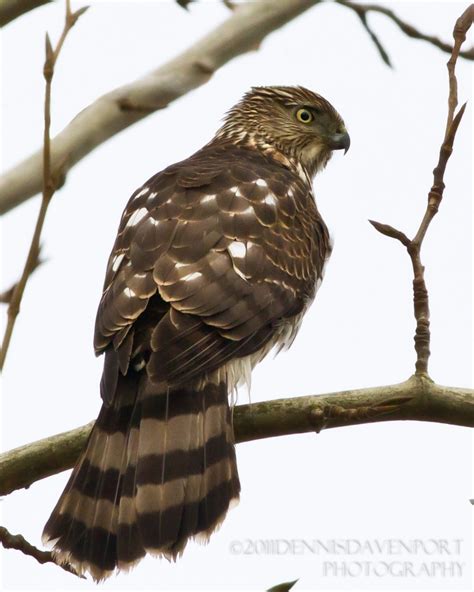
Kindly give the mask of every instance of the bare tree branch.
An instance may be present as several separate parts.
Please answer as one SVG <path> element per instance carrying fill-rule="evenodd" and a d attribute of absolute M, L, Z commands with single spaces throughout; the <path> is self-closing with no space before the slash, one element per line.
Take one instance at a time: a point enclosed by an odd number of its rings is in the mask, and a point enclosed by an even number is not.
<path fill-rule="evenodd" d="M 0 543 L 7 549 L 14 549 L 20 551 L 24 554 L 32 557 L 37 560 L 40 564 L 53 563 L 66 571 L 83 579 L 85 579 L 85 577 L 77 573 L 72 566 L 67 563 L 61 564 L 56 562 L 51 552 L 41 550 L 30 544 L 21 534 L 13 535 L 5 528 L 0 526 Z"/>
<path fill-rule="evenodd" d="M 367 25 L 367 15 L 371 12 L 379 13 L 385 15 L 399 27 L 401 31 L 411 38 L 422 40 L 431 44 L 447 53 L 451 53 L 453 49 L 452 46 L 444 42 L 435 36 L 424 34 L 414 27 L 400 18 L 391 10 L 385 7 L 374 4 L 366 4 L 356 3 L 349 0 L 333 0 L 338 4 L 342 5 L 353 10 L 359 17 L 375 43 L 380 54 L 385 63 L 390 64 L 388 56 L 373 32 Z M 474 47 L 461 52 L 458 54 L 465 59 L 474 60 Z"/>
<path fill-rule="evenodd" d="M 66 0 L 66 16 L 62 33 L 54 51 L 47 33 L 45 46 L 46 56 L 43 72 L 46 83 L 44 107 L 44 132 L 42 156 L 42 200 L 34 232 L 29 251 L 20 280 L 15 286 L 9 302 L 7 314 L 7 324 L 0 352 L 0 370 L 3 370 L 4 365 L 16 320 L 20 309 L 20 305 L 27 282 L 31 274 L 37 266 L 41 235 L 49 204 L 58 186 L 58 176 L 51 163 L 50 132 L 51 88 L 55 65 L 65 40 L 68 34 L 79 18 L 85 11 L 87 7 L 82 8 L 73 13 L 70 8 L 70 0 Z"/>
<path fill-rule="evenodd" d="M 50 2 L 53 0 L 0 0 L 0 27 L 4 26 L 25 13 Z"/>
<path fill-rule="evenodd" d="M 207 82 L 215 71 L 232 59 L 244 53 L 256 49 L 266 36 L 322 0 L 262 0 L 238 5 L 228 19 L 179 56 L 142 78 L 109 92 L 80 112 L 51 143 L 52 166 L 63 182 L 67 173 L 74 165 L 95 148 L 122 130 L 158 110 L 167 107 L 171 102 Z M 38 193 L 41 188 L 42 155 L 40 150 L 0 177 L 0 214 L 4 213 Z"/>
<path fill-rule="evenodd" d="M 445 423 L 474 428 L 474 391 L 470 389 L 440 386 L 423 376 L 413 376 L 407 381 L 399 384 L 339 392 L 328 394 L 275 400 L 236 407 L 233 414 L 234 429 L 237 443 L 299 433 L 314 432 L 338 427 L 397 420 L 413 420 Z M 0 455 L 0 495 L 6 495 L 20 488 L 26 488 L 36 481 L 73 467 L 85 445 L 94 421 L 85 426 L 31 443 Z"/>
<path fill-rule="evenodd" d="M 426 211 L 415 236 L 412 240 L 408 239 L 404 233 L 388 225 L 373 221 L 369 221 L 380 233 L 400 241 L 406 248 L 411 260 L 413 269 L 414 313 L 416 321 L 416 330 L 414 340 L 417 357 L 416 364 L 416 374 L 428 376 L 428 364 L 430 353 L 430 323 L 429 296 L 426 286 L 424 273 L 425 269 L 421 260 L 421 247 L 428 228 L 433 218 L 437 213 L 442 199 L 445 186 L 444 181 L 444 175 L 448 160 L 453 150 L 453 143 L 459 125 L 465 110 L 465 103 L 454 116 L 457 103 L 457 82 L 455 74 L 455 67 L 457 59 L 460 54 L 460 48 L 473 21 L 474 13 L 474 5 L 470 5 L 456 22 L 453 33 L 455 43 L 452 49 L 452 55 L 448 63 L 449 85 L 448 114 L 444 138 L 440 150 L 438 162 L 433 172 L 433 184 L 429 192 Z"/>

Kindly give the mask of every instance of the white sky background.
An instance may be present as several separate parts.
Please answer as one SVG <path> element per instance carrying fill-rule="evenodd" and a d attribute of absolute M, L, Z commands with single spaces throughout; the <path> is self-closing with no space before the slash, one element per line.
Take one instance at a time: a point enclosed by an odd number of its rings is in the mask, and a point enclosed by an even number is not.
<path fill-rule="evenodd" d="M 386 68 L 352 10 L 324 2 L 266 39 L 258 52 L 238 58 L 217 72 L 210 82 L 106 143 L 77 165 L 50 206 L 43 236 L 45 263 L 28 283 L 7 361 L 2 399 L 4 450 L 84 424 L 97 416 L 100 405 L 99 386 L 102 363 L 92 352 L 93 327 L 106 264 L 123 208 L 131 192 L 157 171 L 199 149 L 214 133 L 224 112 L 252 85 L 301 84 L 326 96 L 343 115 L 353 143 L 346 157 L 338 152 L 315 182 L 316 199 L 336 243 L 321 289 L 291 350 L 261 364 L 253 376 L 252 401 L 403 382 L 414 369 L 411 267 L 402 245 L 377 233 L 366 221 L 370 218 L 391 224 L 412 236 L 422 216 L 445 124 L 447 88 L 446 54 L 422 42 L 409 39 L 383 16 L 371 15 L 370 20 L 392 58 L 395 70 Z M 191 542 L 178 564 L 147 558 L 132 573 L 107 580 L 102 589 L 211 590 L 263 590 L 280 582 L 301 578 L 294 590 L 470 589 L 471 513 L 471 435 L 467 428 L 434 424 L 392 422 L 240 444 L 237 451 L 243 498 L 205 548 Z M 183 50 L 229 15 L 219 1 L 197 2 L 188 13 L 172 2 L 95 2 L 67 39 L 53 86 L 53 133 L 60 131 L 76 113 L 101 94 L 147 72 Z M 445 197 L 426 239 L 423 254 L 431 300 L 432 326 L 431 375 L 440 384 L 471 385 L 472 151 L 472 65 L 458 61 L 459 100 L 470 100 L 447 171 Z M 54 3 L 22 17 L 2 30 L 2 166 L 7 169 L 39 147 L 42 135 L 44 82 L 41 76 L 45 30 L 56 40 L 63 23 L 63 3 Z M 382 540 L 448 539 L 451 555 L 400 555 L 256 554 L 246 540 Z M 63 473 L 2 499 L 2 524 L 39 546 L 42 529 L 67 479 Z M 94 586 L 50 565 L 43 566 L 17 552 L 4 550 L 0 582 L 4 589 L 93 590 Z M 323 574 L 323 562 L 412 562 L 416 566 L 437 561 L 462 563 L 462 577 L 337 577 Z M 27 252 L 39 204 L 37 197 L 2 218 L 2 285 L 7 287 L 18 277 Z M 391 2 L 399 15 L 426 32 L 449 40 L 454 22 L 468 3 L 448 2 Z M 252 554 L 231 554 L 232 541 L 240 541 Z M 452 540 L 462 539 L 458 555 Z"/>

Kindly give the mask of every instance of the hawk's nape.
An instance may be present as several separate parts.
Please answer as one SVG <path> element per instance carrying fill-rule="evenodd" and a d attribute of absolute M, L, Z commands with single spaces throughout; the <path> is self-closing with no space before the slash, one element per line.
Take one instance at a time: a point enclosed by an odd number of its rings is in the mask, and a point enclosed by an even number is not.
<path fill-rule="evenodd" d="M 95 347 L 98 354 L 105 353 L 101 391 L 103 405 L 84 452 L 45 527 L 44 540 L 54 544 L 53 554 L 62 562 L 69 562 L 81 573 L 90 572 L 95 580 L 102 580 L 118 569 L 128 569 L 148 552 L 176 560 L 190 538 L 206 539 L 219 526 L 232 502 L 238 500 L 240 488 L 236 464 L 228 395 L 241 381 L 249 382 L 251 370 L 272 348 L 290 345 L 319 284 L 330 250 L 329 235 L 312 196 L 311 177 L 327 163 L 333 149 L 348 149 L 349 138 L 339 115 L 325 99 L 301 87 L 262 87 L 253 89 L 229 112 L 223 125 L 211 142 L 188 159 L 159 172 L 132 195 L 123 215 L 107 269 L 104 289 L 96 320 Z"/>

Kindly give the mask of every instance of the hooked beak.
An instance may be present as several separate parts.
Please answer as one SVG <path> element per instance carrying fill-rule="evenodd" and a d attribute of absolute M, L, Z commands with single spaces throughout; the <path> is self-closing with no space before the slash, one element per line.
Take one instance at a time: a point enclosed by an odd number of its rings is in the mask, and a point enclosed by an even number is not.
<path fill-rule="evenodd" d="M 344 149 L 344 154 L 346 154 L 349 149 L 350 145 L 350 135 L 346 132 L 338 133 L 334 134 L 328 138 L 328 145 L 331 150 L 335 150 Z"/>

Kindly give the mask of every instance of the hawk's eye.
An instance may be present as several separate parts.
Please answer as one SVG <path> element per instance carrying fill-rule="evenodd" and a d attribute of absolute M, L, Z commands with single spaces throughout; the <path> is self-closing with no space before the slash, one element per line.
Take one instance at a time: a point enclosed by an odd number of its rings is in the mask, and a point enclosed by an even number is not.
<path fill-rule="evenodd" d="M 312 122 L 314 118 L 312 113 L 307 109 L 305 108 L 300 108 L 296 113 L 296 118 L 301 122 L 307 124 Z"/>

